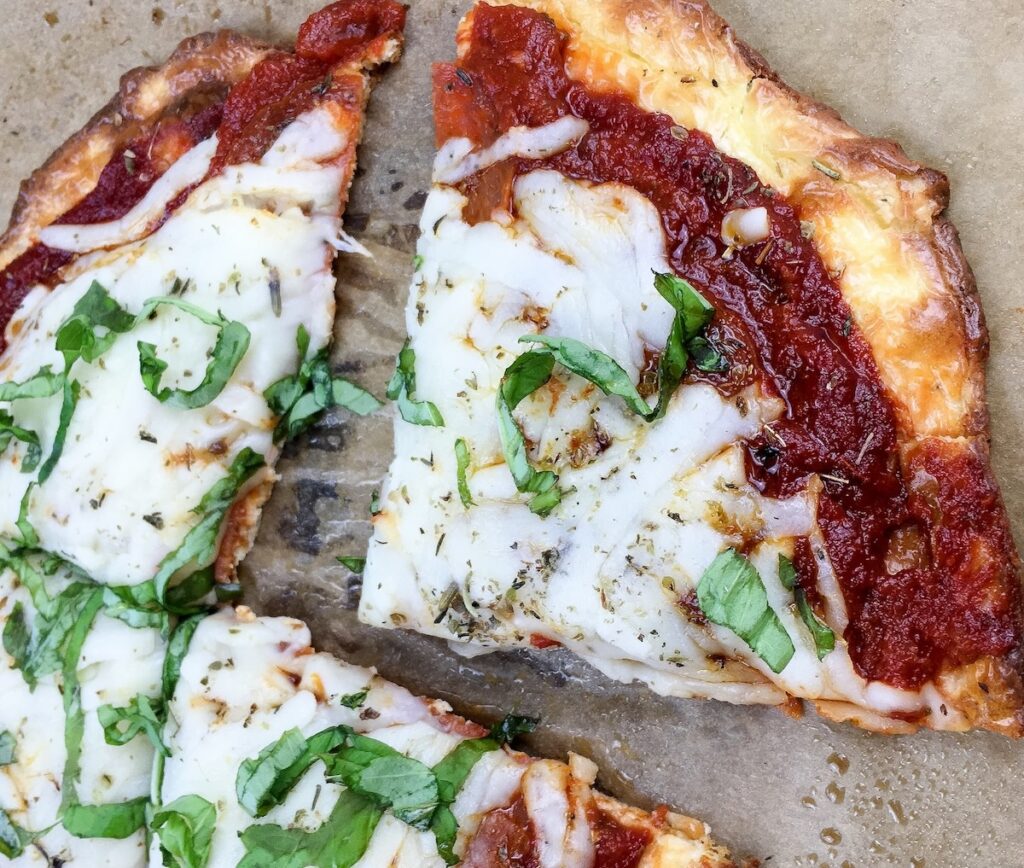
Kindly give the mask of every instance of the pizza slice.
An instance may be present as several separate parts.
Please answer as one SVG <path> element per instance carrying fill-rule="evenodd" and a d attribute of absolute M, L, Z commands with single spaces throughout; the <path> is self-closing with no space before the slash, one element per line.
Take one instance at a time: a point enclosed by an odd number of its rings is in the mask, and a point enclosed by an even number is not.
<path fill-rule="evenodd" d="M 154 753 L 148 734 L 159 730 L 165 711 L 163 659 L 174 622 L 238 592 L 234 568 L 251 546 L 281 446 L 328 407 L 371 413 L 379 404 L 369 393 L 333 375 L 326 355 L 333 328 L 336 253 L 356 247 L 341 228 L 373 68 L 399 56 L 406 9 L 390 0 L 346 0 L 314 13 L 301 28 L 292 53 L 226 31 L 189 38 L 162 66 L 128 73 L 116 97 L 23 184 L 10 227 L 0 240 L 0 610 L 4 652 L 0 657 L 0 853 L 20 864 L 133 865 L 146 861 L 144 824 Z"/>
<path fill-rule="evenodd" d="M 528 721 L 509 717 L 490 731 L 454 715 L 444 702 L 420 698 L 366 670 L 313 651 L 305 624 L 289 618 L 257 618 L 243 606 L 201 620 L 173 668 L 180 671 L 164 738 L 169 754 L 162 770 L 161 803 L 153 807 L 151 864 L 226 866 L 380 866 L 494 868 L 517 865 L 719 868 L 736 865 L 700 821 L 660 809 L 651 814 L 624 805 L 592 789 L 597 769 L 587 758 L 572 756 L 568 764 L 528 757 L 506 744 Z"/>
<path fill-rule="evenodd" d="M 616 680 L 639 680 L 662 694 L 797 708 L 806 698 L 825 716 L 884 732 L 981 727 L 1019 737 L 1024 731 L 1024 661 L 1018 558 L 989 460 L 984 380 L 986 334 L 972 275 L 944 210 L 949 195 L 946 178 L 911 161 L 895 143 L 862 136 L 829 110 L 792 91 L 702 0 L 685 4 L 659 0 L 501 0 L 477 4 L 458 29 L 458 59 L 433 70 L 437 155 L 406 317 L 409 336 L 389 392 L 398 402 L 395 453 L 368 555 L 359 617 L 370 625 L 416 629 L 472 649 L 565 647 Z"/>

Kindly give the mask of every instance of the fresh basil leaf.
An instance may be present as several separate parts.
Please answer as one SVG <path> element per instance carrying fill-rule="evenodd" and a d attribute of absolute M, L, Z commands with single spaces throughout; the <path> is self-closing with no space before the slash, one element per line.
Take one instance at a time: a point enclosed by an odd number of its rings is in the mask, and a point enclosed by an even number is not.
<path fill-rule="evenodd" d="M 169 611 L 177 615 L 190 616 L 199 612 L 208 610 L 207 599 L 210 593 L 215 590 L 216 584 L 213 565 L 195 571 L 166 589 L 163 606 Z"/>
<path fill-rule="evenodd" d="M 339 556 L 336 560 L 352 572 L 357 574 L 361 574 L 366 566 L 366 557 Z"/>
<path fill-rule="evenodd" d="M 123 803 L 92 805 L 72 804 L 63 811 L 61 821 L 67 832 L 76 837 L 83 838 L 100 838 L 123 839 L 129 837 L 145 825 L 148 797 L 143 796 Z"/>
<path fill-rule="evenodd" d="M 15 603 L 4 626 L 2 638 L 4 650 L 12 658 L 14 667 L 19 670 L 30 689 L 34 690 L 37 680 L 34 670 L 29 664 L 31 644 L 31 633 L 25 618 L 23 606 L 20 601 Z"/>
<path fill-rule="evenodd" d="M 209 565 L 215 557 L 222 522 L 242 487 L 265 463 L 263 457 L 246 446 L 233 460 L 226 477 L 217 482 L 203 497 L 198 505 L 191 511 L 203 515 L 199 523 L 190 530 L 180 545 L 163 559 L 153 580 L 158 600 L 165 601 L 169 583 L 178 572 L 191 564 L 201 569 Z"/>
<path fill-rule="evenodd" d="M 243 831 L 240 837 L 247 853 L 238 864 L 238 868 L 338 868 L 351 868 L 365 853 L 383 812 L 373 801 L 350 790 L 344 790 L 340 795 L 338 801 L 326 821 L 316 831 L 308 832 L 301 829 L 286 829 L 274 824 L 255 824 Z"/>
<path fill-rule="evenodd" d="M 439 853 L 448 865 L 455 865 L 459 860 L 454 851 L 458 830 L 458 825 L 450 806 L 456 799 L 471 771 L 484 755 L 500 749 L 500 743 L 492 738 L 481 738 L 461 742 L 432 769 L 437 782 L 439 805 L 432 818 L 430 827 L 434 834 Z"/>
<path fill-rule="evenodd" d="M 504 457 L 519 491 L 536 495 L 529 502 L 530 510 L 542 516 L 548 515 L 561 501 L 562 492 L 558 486 L 558 476 L 551 471 L 537 471 L 530 465 L 526 442 L 521 430 L 511 413 L 524 398 L 544 385 L 550 378 L 554 363 L 554 356 L 547 352 L 529 351 L 517 357 L 506 370 L 497 393 L 498 426 Z"/>
<path fill-rule="evenodd" d="M 33 839 L 33 834 L 22 828 L 12 821 L 6 811 L 0 809 L 0 855 L 12 859 L 17 857 L 23 853 L 24 849 Z"/>
<path fill-rule="evenodd" d="M 159 630 L 166 637 L 169 627 L 169 614 L 161 608 L 156 600 L 152 582 L 147 582 L 134 586 L 109 586 L 104 588 L 104 612 L 107 616 L 121 621 L 131 627 L 137 629 L 149 628 Z"/>
<path fill-rule="evenodd" d="M 0 454 L 2 454 L 14 439 L 26 444 L 25 454 L 21 464 L 21 472 L 29 473 L 35 470 L 41 459 L 41 447 L 38 435 L 33 431 L 26 429 L 15 424 L 13 416 L 4 411 L 0 411 Z"/>
<path fill-rule="evenodd" d="M 397 401 L 399 412 L 403 420 L 412 424 L 423 426 L 444 427 L 443 417 L 436 405 L 431 402 L 413 399 L 416 388 L 415 361 L 415 353 L 408 340 L 397 358 L 395 371 L 387 387 L 387 396 L 390 400 Z"/>
<path fill-rule="evenodd" d="M 707 373 L 723 373 L 729 369 L 729 363 L 719 349 L 706 338 L 698 335 L 692 339 L 687 346 L 688 351 L 694 361 L 695 366 L 700 370 Z"/>
<path fill-rule="evenodd" d="M 190 793 L 156 809 L 150 823 L 151 830 L 157 835 L 165 866 L 172 868 L 205 868 L 209 860 L 217 817 L 216 807 L 203 797 Z"/>
<path fill-rule="evenodd" d="M 0 732 L 0 766 L 4 766 L 9 765 L 15 762 L 16 752 L 16 741 L 14 735 L 10 732 L 5 730 Z"/>
<path fill-rule="evenodd" d="M 529 335 L 519 338 L 520 342 L 539 343 L 549 349 L 557 362 L 570 371 L 596 385 L 607 395 L 619 396 L 633 412 L 645 418 L 653 412 L 639 393 L 624 369 L 610 356 L 575 339 L 554 337 L 546 335 Z"/>
<path fill-rule="evenodd" d="M 816 652 L 819 660 L 823 659 L 829 653 L 834 650 L 836 641 L 834 632 L 816 616 L 804 591 L 797 582 L 797 573 L 791 560 L 784 555 L 779 553 L 779 575 L 781 583 L 789 590 L 793 591 L 797 608 L 802 620 L 809 631 L 815 644 Z"/>
<path fill-rule="evenodd" d="M 468 508 L 475 505 L 467 481 L 467 472 L 471 462 L 471 457 L 468 445 L 464 439 L 460 438 L 455 441 L 454 448 L 457 466 L 457 485 L 460 498 L 464 507 Z"/>
<path fill-rule="evenodd" d="M 153 699 L 141 693 L 136 695 L 126 707 L 115 707 L 109 704 L 102 705 L 97 710 L 97 717 L 103 730 L 106 743 L 115 746 L 125 746 L 140 734 L 144 734 L 153 746 L 155 751 L 166 756 L 171 755 L 162 738 L 162 731 L 164 723 L 162 701 Z"/>
<path fill-rule="evenodd" d="M 28 517 L 31 501 L 31 493 L 37 482 L 32 482 L 27 487 L 20 502 L 16 526 L 21 537 L 20 544 L 27 548 L 36 548 L 39 544 L 39 537 Z"/>
<path fill-rule="evenodd" d="M 655 288 L 676 311 L 682 322 L 684 340 L 688 341 L 699 334 L 714 318 L 714 307 L 689 282 L 671 273 L 655 273 Z"/>
<path fill-rule="evenodd" d="M 540 722 L 538 718 L 510 714 L 506 716 L 492 727 L 490 732 L 491 738 L 502 744 L 508 744 L 520 735 L 532 733 Z"/>
<path fill-rule="evenodd" d="M 411 826 L 422 830 L 429 827 L 430 820 L 438 803 L 438 786 L 431 769 L 417 760 L 397 753 L 391 755 L 376 757 L 356 776 L 351 779 L 351 789 L 364 795 L 377 799 L 382 806 L 390 807 L 396 817 Z"/>
<path fill-rule="evenodd" d="M 249 329 L 241 322 L 218 320 L 219 331 L 203 379 L 193 390 L 165 387 L 160 389 L 160 381 L 168 365 L 157 357 L 155 345 L 139 340 L 140 371 L 145 388 L 162 403 L 182 409 L 196 409 L 209 405 L 223 391 L 248 349 L 251 336 Z"/>
<path fill-rule="evenodd" d="M 163 665 L 162 676 L 162 697 L 165 704 L 169 704 L 173 696 L 180 675 L 182 662 L 188 651 L 189 645 L 196 630 L 204 619 L 206 615 L 197 615 L 180 622 L 171 635 Z"/>
<path fill-rule="evenodd" d="M 364 703 L 368 695 L 368 688 L 358 692 L 342 696 L 339 701 L 340 705 L 352 709 L 360 708 Z"/>
<path fill-rule="evenodd" d="M 49 365 L 43 367 L 29 379 L 22 382 L 6 382 L 0 383 L 0 402 L 11 402 L 17 400 L 51 397 L 61 391 L 64 385 L 65 377 L 63 373 L 54 373 Z"/>
<path fill-rule="evenodd" d="M 279 739 L 261 750 L 257 757 L 242 762 L 236 777 L 236 793 L 240 806 L 253 817 L 262 817 L 272 808 L 279 804 L 317 756 L 308 752 L 308 741 L 296 727 L 284 733 Z M 292 778 L 291 773 L 306 757 L 310 761 Z"/>
<path fill-rule="evenodd" d="M 65 443 L 69 426 L 78 402 L 80 394 L 80 384 L 76 381 L 70 381 L 65 378 L 63 386 L 63 396 L 58 425 L 51 451 L 46 461 L 40 469 L 37 479 L 40 484 L 44 483 L 49 477 L 61 457 Z"/>
<path fill-rule="evenodd" d="M 218 603 L 225 603 L 237 601 L 242 597 L 243 591 L 241 584 L 237 582 L 228 582 L 226 583 L 215 583 L 213 589 L 216 599 Z"/>
<path fill-rule="evenodd" d="M 94 280 L 89 288 L 76 304 L 71 315 L 58 329 L 56 335 L 56 348 L 64 355 L 66 372 L 79 358 L 91 364 L 110 348 L 119 336 L 133 329 L 138 321 L 112 298 L 104 287 Z M 97 334 L 97 326 L 105 330 L 103 334 Z"/>
<path fill-rule="evenodd" d="M 702 576 L 696 588 L 698 602 L 703 613 L 710 621 L 733 631 L 776 673 L 781 672 L 789 662 L 795 652 L 793 643 L 775 612 L 770 608 L 764 583 L 754 566 L 744 557 L 731 548 L 718 555 Z"/>

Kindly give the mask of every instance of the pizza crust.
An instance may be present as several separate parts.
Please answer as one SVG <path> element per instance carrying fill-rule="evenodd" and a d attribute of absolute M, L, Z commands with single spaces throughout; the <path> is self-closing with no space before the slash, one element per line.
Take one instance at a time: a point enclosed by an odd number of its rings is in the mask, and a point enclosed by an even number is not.
<path fill-rule="evenodd" d="M 953 448 L 974 456 L 981 475 L 978 484 L 996 494 L 994 538 L 1004 543 L 986 550 L 1006 589 L 1020 587 L 1019 561 L 990 467 L 989 422 L 985 391 L 988 338 L 974 275 L 965 257 L 955 227 L 943 214 L 950 198 L 947 177 L 910 159 L 897 142 L 863 135 L 832 110 L 787 86 L 758 53 L 736 38 L 730 26 L 703 0 L 488 0 L 493 5 L 521 5 L 546 14 L 569 36 L 566 53 L 569 76 L 593 89 L 625 92 L 644 110 L 668 114 L 680 125 L 707 133 L 718 149 L 754 168 L 762 182 L 780 192 L 813 227 L 815 245 L 837 283 L 871 349 L 895 410 L 903 459 L 921 447 Z M 952 728 L 982 727 L 1017 736 L 1024 736 L 1024 661 L 1020 647 L 1002 659 L 988 657 L 942 674 L 935 686 L 964 722 Z M 858 710 L 857 724 L 881 731 L 908 730 L 927 723 L 877 718 Z M 833 703 L 818 703 L 821 713 L 835 719 L 850 719 L 850 710 Z M 466 49 L 470 17 L 459 33 L 460 49 Z"/>
<path fill-rule="evenodd" d="M 39 231 L 75 206 L 91 192 L 112 155 L 194 95 L 220 92 L 224 95 L 232 85 L 243 79 L 260 60 L 273 50 L 271 46 L 234 32 L 225 30 L 202 34 L 184 40 L 162 66 L 136 68 L 124 74 L 117 94 L 21 184 L 8 228 L 0 238 L 0 271 L 35 244 Z"/>

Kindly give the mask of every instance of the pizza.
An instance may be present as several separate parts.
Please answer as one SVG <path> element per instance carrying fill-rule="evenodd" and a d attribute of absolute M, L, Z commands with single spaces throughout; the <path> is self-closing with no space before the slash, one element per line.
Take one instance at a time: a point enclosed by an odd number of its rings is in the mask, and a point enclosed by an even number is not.
<path fill-rule="evenodd" d="M 327 356 L 335 309 L 333 263 L 338 251 L 357 248 L 341 227 L 373 68 L 398 58 L 406 9 L 390 0 L 351 0 L 326 7 L 305 21 L 292 53 L 226 31 L 187 39 L 162 66 L 129 72 L 114 99 L 23 184 L 9 228 L 0 240 L 0 610 L 4 652 L 0 657 L 0 853 L 22 864 L 132 865 L 145 863 L 145 822 L 154 760 L 153 745 L 141 732 L 157 732 L 165 712 L 166 659 L 176 623 L 238 594 L 235 566 L 251 545 L 281 446 L 331 406 L 366 414 L 380 405 L 371 394 L 333 374 Z"/>
<path fill-rule="evenodd" d="M 307 626 L 291 618 L 258 618 L 243 606 L 201 619 L 175 668 L 180 671 L 164 738 L 168 754 L 162 768 L 161 805 L 155 809 L 150 864 L 173 864 L 190 847 L 210 866 L 326 865 L 407 866 L 414 868 L 529 866 L 662 866 L 676 868 L 725 868 L 738 865 L 711 841 L 707 827 L 699 821 L 660 809 L 652 814 L 625 806 L 592 789 L 597 769 L 588 759 L 573 755 L 567 763 L 532 758 L 508 747 L 508 739 L 528 727 L 526 719 L 507 718 L 491 730 L 456 716 L 444 702 L 418 697 L 364 669 L 312 650 Z"/>
<path fill-rule="evenodd" d="M 828 109 L 788 88 L 703 0 L 495 0 L 477 3 L 458 29 L 456 60 L 433 68 L 437 151 L 406 317 L 409 338 L 388 391 L 397 402 L 394 458 L 373 527 L 359 616 L 373 626 L 421 630 L 470 653 L 503 648 L 568 649 L 614 679 L 642 682 L 661 694 L 774 705 L 796 714 L 806 699 L 825 717 L 882 732 L 984 728 L 1016 737 L 1024 734 L 1020 565 L 990 462 L 984 376 L 987 336 L 972 274 L 945 211 L 949 189 L 944 175 L 916 164 L 895 143 L 863 136 Z"/>

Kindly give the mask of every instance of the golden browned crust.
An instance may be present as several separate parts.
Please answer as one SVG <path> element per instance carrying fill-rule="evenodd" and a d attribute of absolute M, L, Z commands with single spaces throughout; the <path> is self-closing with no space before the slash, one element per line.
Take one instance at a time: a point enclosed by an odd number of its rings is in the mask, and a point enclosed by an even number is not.
<path fill-rule="evenodd" d="M 863 135 L 832 110 L 787 86 L 759 54 L 737 38 L 727 23 L 703 0 L 487 0 L 494 5 L 523 5 L 548 14 L 568 36 L 567 65 L 570 75 L 594 89 L 625 91 L 644 109 L 669 114 L 682 126 L 707 132 L 720 150 L 752 167 L 763 182 L 782 193 L 814 227 L 815 245 L 838 283 L 871 349 L 896 412 L 902 451 L 939 439 L 980 456 L 986 477 L 978 483 L 996 489 L 989 468 L 985 370 L 989 341 L 973 273 L 965 258 L 955 228 L 943 214 L 950 198 L 947 177 L 910 159 L 896 142 Z M 959 715 L 956 723 L 893 720 L 843 703 L 817 703 L 821 714 L 882 731 L 905 731 L 924 725 L 958 729 L 982 727 L 1017 736 L 1024 735 L 1024 690 L 1020 649 L 1002 659 L 987 658 L 942 675 L 935 684 L 944 702 Z M 1011 585 L 1019 583 L 1019 564 L 1011 543 L 995 556 Z"/>
<path fill-rule="evenodd" d="M 95 187 L 100 174 L 114 153 L 195 94 L 226 92 L 231 86 L 245 77 L 256 63 L 270 51 L 272 47 L 227 30 L 197 35 L 183 41 L 165 63 L 159 66 L 137 68 L 121 76 L 119 92 L 80 129 L 62 145 L 21 185 L 7 230 L 0 238 L 0 271 L 34 244 L 39 231 L 76 205 Z"/>

